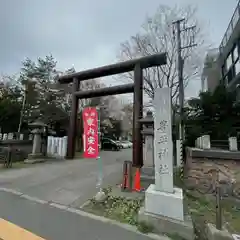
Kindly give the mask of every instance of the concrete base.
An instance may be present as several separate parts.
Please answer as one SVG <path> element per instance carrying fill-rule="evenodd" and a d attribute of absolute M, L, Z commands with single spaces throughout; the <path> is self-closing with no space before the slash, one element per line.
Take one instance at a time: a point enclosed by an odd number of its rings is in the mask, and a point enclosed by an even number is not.
<path fill-rule="evenodd" d="M 28 160 L 42 159 L 43 158 L 43 154 L 42 153 L 38 153 L 36 154 L 28 154 Z"/>
<path fill-rule="evenodd" d="M 231 234 L 225 229 L 221 230 L 217 230 L 215 226 L 213 224 L 209 224 L 209 222 L 206 227 L 207 239 L 210 240 L 233 240 L 233 238 Z"/>
<path fill-rule="evenodd" d="M 186 216 L 184 220 L 185 221 L 180 221 L 168 218 L 158 215 L 147 213 L 144 208 L 143 206 L 139 211 L 138 216 L 138 220 L 147 222 L 153 226 L 154 228 L 154 232 L 160 234 L 173 235 L 177 235 L 182 238 L 188 240 L 193 240 L 194 238 L 194 229 L 190 216 Z M 170 204 L 169 207 L 171 207 Z"/>
<path fill-rule="evenodd" d="M 183 195 L 182 190 L 183 189 L 178 188 L 174 188 L 174 193 L 167 193 L 155 190 L 155 184 L 151 184 L 148 188 L 145 193 L 145 211 L 148 213 L 163 216 L 168 218 L 175 219 L 180 221 L 184 221 Z"/>
<path fill-rule="evenodd" d="M 30 164 L 41 163 L 46 162 L 46 159 L 28 159 L 24 160 L 25 165 L 26 164 Z"/>

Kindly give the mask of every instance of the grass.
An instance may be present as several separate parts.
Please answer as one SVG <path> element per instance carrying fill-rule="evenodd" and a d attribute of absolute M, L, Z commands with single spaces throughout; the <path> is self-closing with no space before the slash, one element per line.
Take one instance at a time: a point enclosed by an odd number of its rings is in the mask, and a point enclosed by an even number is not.
<path fill-rule="evenodd" d="M 174 173 L 174 182 L 175 186 L 179 187 L 184 189 L 184 197 L 187 206 L 192 218 L 195 230 L 196 238 L 194 239 L 198 239 L 205 240 L 206 238 L 205 233 L 205 229 L 206 223 L 211 223 L 215 225 L 216 223 L 216 201 L 215 196 L 211 195 L 205 195 L 198 192 L 200 191 L 186 189 L 183 181 L 181 177 L 181 172 L 178 168 Z M 240 202 L 235 201 L 232 199 L 225 198 L 227 199 L 222 199 L 221 203 L 222 209 L 222 213 L 223 219 L 222 217 L 223 226 L 231 233 L 240 234 Z M 182 239 L 177 237 L 171 239 Z"/>
<path fill-rule="evenodd" d="M 111 188 L 104 189 L 105 193 L 106 193 L 107 197 L 104 202 L 95 202 L 94 198 L 90 200 L 89 204 L 83 207 L 83 210 L 90 212 L 94 214 L 106 217 L 117 221 L 135 226 L 136 226 L 139 231 L 146 234 L 146 233 L 153 232 L 153 226 L 147 222 L 143 221 L 138 221 L 138 213 L 143 202 L 144 198 L 145 197 L 139 197 L 135 199 L 131 199 L 121 196 L 115 196 L 111 195 Z"/>
<path fill-rule="evenodd" d="M 93 198 L 89 201 L 89 205 L 88 203 L 84 208 L 83 206 L 83 210 L 102 216 L 107 217 L 111 219 L 119 221 L 123 223 L 127 223 L 131 225 L 138 225 L 137 216 L 139 210 L 142 204 L 143 200 L 143 198 L 133 199 L 129 199 L 122 196 L 112 196 L 111 193 L 111 188 L 104 189 L 104 190 L 107 196 L 104 202 L 98 202 Z"/>
<path fill-rule="evenodd" d="M 215 225 L 216 223 L 216 207 L 215 198 L 212 196 L 204 196 L 200 194 L 196 191 L 188 191 L 186 198 L 195 227 L 196 233 L 198 237 L 197 239 L 206 239 L 206 236 L 204 235 L 206 223 L 211 223 Z M 238 206 L 228 199 L 224 199 L 221 203 L 222 203 L 222 213 L 223 219 L 222 217 L 223 226 L 228 229 L 230 233 L 240 233 L 240 206 Z"/>
<path fill-rule="evenodd" d="M 144 233 L 151 232 L 153 231 L 153 227 L 145 222 L 139 222 L 137 218 L 138 212 L 144 200 L 144 196 L 140 199 L 127 199 L 121 196 L 111 196 L 111 188 L 103 190 L 106 192 L 107 196 L 106 200 L 101 203 L 97 202 L 93 199 L 90 200 L 89 204 L 84 207 L 83 210 L 112 219 L 125 223 L 137 226 L 138 230 Z M 205 229 L 206 223 L 211 223 L 215 225 L 216 219 L 215 197 L 213 196 L 200 194 L 198 191 L 186 189 L 184 186 L 184 183 L 181 177 L 181 172 L 178 168 L 174 172 L 174 185 L 178 187 L 183 188 L 184 194 L 185 203 L 192 218 L 195 230 L 195 240 L 199 239 L 203 240 L 207 239 L 205 235 Z M 235 201 L 228 199 L 223 199 L 222 204 L 223 226 L 228 229 L 230 233 L 240 234 L 240 203 L 237 204 Z M 174 240 L 185 240 L 177 235 L 169 235 L 170 238 Z"/>

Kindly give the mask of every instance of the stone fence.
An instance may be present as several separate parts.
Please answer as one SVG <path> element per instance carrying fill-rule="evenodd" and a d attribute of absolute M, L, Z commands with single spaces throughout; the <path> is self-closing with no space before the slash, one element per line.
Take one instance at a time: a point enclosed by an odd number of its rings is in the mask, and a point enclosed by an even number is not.
<path fill-rule="evenodd" d="M 10 147 L 12 150 L 14 161 L 23 161 L 28 158 L 30 154 L 32 154 L 34 142 L 33 139 L 33 134 L 29 134 L 3 133 L 5 134 L 0 134 L 0 148 Z M 67 144 L 67 137 L 62 137 L 62 138 L 50 136 L 48 136 L 47 143 L 47 155 L 49 157 L 60 158 L 64 158 L 66 154 Z M 43 141 L 43 139 L 38 143 L 40 151 L 43 153 L 44 149 L 44 145 L 46 145 Z M 15 156 L 16 154 L 17 152 L 17 156 Z"/>
<path fill-rule="evenodd" d="M 4 141 L 7 140 L 31 140 L 33 139 L 33 135 L 31 134 L 15 133 L 0 133 L 0 140 Z"/>
<path fill-rule="evenodd" d="M 220 182 L 226 186 L 227 191 L 232 191 L 233 184 L 236 189 L 239 198 L 240 196 L 240 152 L 235 151 L 235 152 L 220 150 L 203 149 L 191 148 L 187 148 L 186 151 L 185 179 L 188 186 L 195 187 L 195 189 L 205 189 L 210 188 L 214 183 L 218 173 L 218 178 Z"/>
<path fill-rule="evenodd" d="M 195 143 L 195 147 L 197 148 L 204 149 L 209 149 L 213 148 L 212 143 L 211 145 L 211 140 L 209 135 L 204 135 L 196 139 Z M 229 151 L 238 151 L 238 145 L 237 138 L 235 137 L 229 137 L 228 140 L 228 147 Z"/>

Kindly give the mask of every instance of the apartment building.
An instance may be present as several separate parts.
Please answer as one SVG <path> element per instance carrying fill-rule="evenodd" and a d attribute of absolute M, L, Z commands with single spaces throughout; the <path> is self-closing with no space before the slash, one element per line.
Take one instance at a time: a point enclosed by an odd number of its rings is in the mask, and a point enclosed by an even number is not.
<path fill-rule="evenodd" d="M 221 83 L 227 86 L 230 90 L 234 90 L 239 86 L 240 82 L 240 58 L 239 60 L 240 52 L 240 0 L 238 3 L 224 36 L 218 49 L 211 49 L 207 54 L 205 59 L 204 66 L 202 74 L 202 91 L 214 91 L 217 85 Z"/>
<path fill-rule="evenodd" d="M 219 49 L 219 57 L 218 61 L 219 66 L 221 69 L 221 82 L 227 86 L 230 90 L 236 89 L 238 86 L 240 82 L 240 61 L 239 57 L 240 53 L 240 1 L 238 1 L 238 3 L 227 29 L 221 42 Z"/>

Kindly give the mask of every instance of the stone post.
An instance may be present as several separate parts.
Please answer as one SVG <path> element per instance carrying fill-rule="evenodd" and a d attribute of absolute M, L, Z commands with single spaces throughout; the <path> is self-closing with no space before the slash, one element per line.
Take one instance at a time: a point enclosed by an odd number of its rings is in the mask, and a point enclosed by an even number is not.
<path fill-rule="evenodd" d="M 232 151 L 238 151 L 238 149 L 237 138 L 235 137 L 229 137 L 228 142 L 229 140 L 229 150 Z"/>
<path fill-rule="evenodd" d="M 3 135 L 3 139 L 1 140 L 7 140 L 8 135 L 5 133 Z"/>
<path fill-rule="evenodd" d="M 210 149 L 211 148 L 210 135 L 203 135 L 202 138 L 202 148 L 205 149 Z"/>
<path fill-rule="evenodd" d="M 19 139 L 22 140 L 24 139 L 24 134 L 20 134 Z"/>
<path fill-rule="evenodd" d="M 13 133 L 8 133 L 7 139 L 10 140 L 14 139 L 13 138 Z"/>

